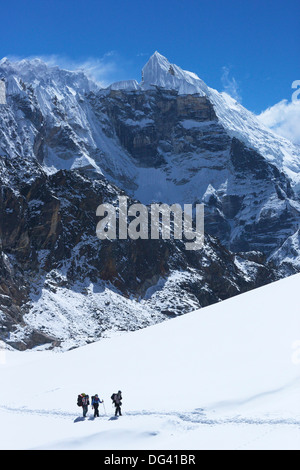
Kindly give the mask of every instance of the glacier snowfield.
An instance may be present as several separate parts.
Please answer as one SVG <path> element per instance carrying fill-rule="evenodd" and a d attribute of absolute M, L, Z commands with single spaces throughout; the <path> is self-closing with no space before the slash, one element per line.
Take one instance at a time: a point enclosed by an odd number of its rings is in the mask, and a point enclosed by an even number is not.
<path fill-rule="evenodd" d="M 65 352 L 35 350 L 23 352 L 2 350 L 0 357 L 1 388 L 0 393 L 0 449 L 171 449 L 300 449 L 300 316 L 298 294 L 300 275 L 298 274 L 208 307 L 135 332 L 125 333 Z M 97 392 L 104 400 L 105 408 L 100 405 L 100 417 L 94 420 L 91 406 L 86 420 L 81 419 L 82 411 L 76 406 L 77 395 L 83 392 L 93 395 Z M 123 416 L 115 420 L 110 395 L 120 389 L 123 393 Z"/>

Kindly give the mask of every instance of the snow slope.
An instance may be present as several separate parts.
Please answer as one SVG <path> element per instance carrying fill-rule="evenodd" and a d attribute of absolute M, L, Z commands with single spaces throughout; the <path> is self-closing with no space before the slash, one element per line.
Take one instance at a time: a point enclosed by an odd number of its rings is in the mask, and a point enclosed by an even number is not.
<path fill-rule="evenodd" d="M 300 274 L 288 278 L 172 320 L 132 333 L 126 333 L 64 353 L 34 351 L 28 352 L 2 351 L 0 364 L 1 376 L 0 405 L 0 449 L 234 449 L 300 449 L 300 353 L 299 349 L 300 323 L 298 295 Z M 83 392 L 91 394 L 98 393 L 105 401 L 106 414 L 95 420 L 80 420 L 80 410 L 76 405 L 77 394 Z M 123 393 L 123 416 L 117 420 L 110 419 L 113 412 L 109 398 L 112 392 L 120 389 Z"/>

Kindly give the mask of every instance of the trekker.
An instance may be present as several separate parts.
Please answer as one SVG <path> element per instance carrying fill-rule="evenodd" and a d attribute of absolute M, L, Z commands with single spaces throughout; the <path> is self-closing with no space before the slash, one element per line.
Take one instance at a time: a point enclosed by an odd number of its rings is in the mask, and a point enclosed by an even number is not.
<path fill-rule="evenodd" d="M 119 414 L 120 417 L 122 415 L 121 410 L 122 401 L 121 403 L 122 397 L 122 392 L 119 390 L 117 394 L 116 393 L 112 394 L 111 398 L 115 407 L 115 416 L 117 416 Z"/>
<path fill-rule="evenodd" d="M 98 394 L 94 395 L 96 396 L 92 396 L 92 407 L 94 410 L 94 417 L 99 417 L 99 404 L 103 403 L 105 401 L 103 400 L 101 401 L 98 396 Z"/>
<path fill-rule="evenodd" d="M 81 406 L 83 410 L 83 417 L 86 417 L 88 411 L 88 407 L 90 403 L 89 400 L 89 395 L 82 393 L 82 394 L 78 396 L 78 400 L 77 402 L 78 406 Z"/>

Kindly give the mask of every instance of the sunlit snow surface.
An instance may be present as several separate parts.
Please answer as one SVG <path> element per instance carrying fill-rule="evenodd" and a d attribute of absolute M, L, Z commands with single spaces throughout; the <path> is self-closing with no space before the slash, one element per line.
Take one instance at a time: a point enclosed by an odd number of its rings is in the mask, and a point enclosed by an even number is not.
<path fill-rule="evenodd" d="M 64 353 L 41 351 L 20 352 L 2 351 L 0 365 L 1 382 L 0 399 L 0 449 L 300 449 L 300 315 L 298 297 L 300 274 L 277 282 L 194 312 L 133 333 L 126 333 Z M 80 420 L 81 412 L 76 404 L 77 394 L 81 393 L 96 394 L 105 399 L 100 418 L 92 420 L 92 409 L 85 421 Z M 109 396 L 120 388 L 123 393 L 123 416 L 116 420 L 111 419 L 113 412 Z"/>

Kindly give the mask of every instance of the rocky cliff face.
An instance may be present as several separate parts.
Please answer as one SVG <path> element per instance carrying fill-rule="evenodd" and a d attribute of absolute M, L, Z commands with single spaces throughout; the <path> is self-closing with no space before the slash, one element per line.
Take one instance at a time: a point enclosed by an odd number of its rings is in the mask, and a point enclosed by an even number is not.
<path fill-rule="evenodd" d="M 300 206 L 297 185 L 297 172 L 291 164 L 296 154 L 291 144 L 278 141 L 278 159 L 266 157 L 274 150 L 274 137 L 266 133 L 261 153 L 258 148 L 263 131 L 254 129 L 252 118 L 248 120 L 254 145 L 250 146 L 249 129 L 239 136 L 232 130 L 237 120 L 228 124 L 229 115 L 237 116 L 223 96 L 211 90 L 198 78 L 154 56 L 144 70 L 143 83 L 122 82 L 103 90 L 80 74 L 48 67 L 39 61 L 15 63 L 0 61 L 0 71 L 6 82 L 6 104 L 0 105 L 0 212 L 0 339 L 19 349 L 45 345 L 69 348 L 119 331 L 136 329 L 210 304 L 259 286 L 300 269 L 298 234 Z M 186 251 L 182 240 L 126 240 L 100 241 L 96 236 L 96 207 L 103 202 L 116 203 L 119 194 L 127 194 L 132 201 L 205 204 L 205 246 L 197 252 Z M 284 162 L 281 155 L 290 149 L 290 160 Z"/>
<path fill-rule="evenodd" d="M 113 203 L 121 191 L 104 180 L 90 180 L 77 173 L 63 170 L 48 176 L 41 171 L 40 176 L 30 184 L 26 183 L 20 185 L 17 192 L 2 184 L 1 204 L 2 212 L 0 231 L 2 241 L 0 298 L 1 312 L 1 339 L 19 349 L 45 344 L 71 346 L 83 340 L 90 341 L 107 334 L 116 329 L 135 329 L 210 304 L 276 279 L 275 271 L 257 254 L 252 258 L 244 254 L 237 256 L 229 252 L 214 238 L 207 236 L 205 246 L 201 251 L 194 253 L 185 250 L 182 242 L 171 240 L 129 240 L 100 241 L 95 233 L 97 205 L 105 201 Z M 66 305 L 66 295 L 71 297 L 70 305 Z M 77 323 L 78 330 L 73 328 L 72 321 Z M 63 315 L 65 326 L 61 327 Z"/>
<path fill-rule="evenodd" d="M 229 249 L 235 251 L 246 251 L 257 250 L 269 255 L 280 246 L 283 240 L 295 233 L 298 228 L 300 211 L 299 199 L 287 175 L 266 159 L 257 151 L 250 148 L 236 138 L 229 135 L 216 116 L 213 105 L 206 96 L 192 95 L 179 95 L 177 91 L 155 88 L 154 90 L 138 91 L 118 90 L 91 96 L 90 104 L 101 122 L 100 110 L 108 118 L 109 126 L 108 136 L 114 136 L 138 167 L 139 173 L 132 182 L 132 194 L 146 204 L 154 200 L 170 203 L 189 203 L 202 202 L 206 204 L 206 229 L 208 233 L 217 237 Z"/>
<path fill-rule="evenodd" d="M 205 148 L 205 143 L 201 141 L 201 134 L 185 136 L 181 143 L 182 131 L 180 125 L 183 120 L 192 120 L 198 123 L 212 122 L 217 119 L 212 106 L 206 97 L 190 95 L 179 95 L 176 91 L 159 89 L 153 91 L 139 92 L 113 91 L 107 96 L 99 96 L 92 101 L 93 108 L 100 109 L 107 115 L 122 146 L 135 159 L 137 166 L 152 167 L 164 166 L 167 162 L 163 154 L 168 153 L 190 152 L 192 148 Z"/>

